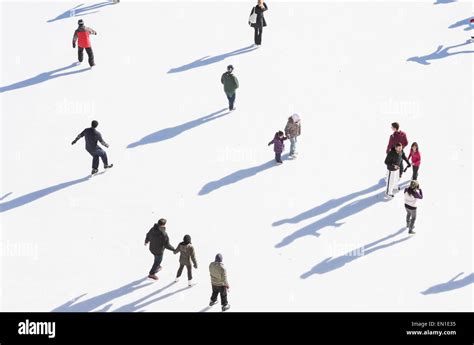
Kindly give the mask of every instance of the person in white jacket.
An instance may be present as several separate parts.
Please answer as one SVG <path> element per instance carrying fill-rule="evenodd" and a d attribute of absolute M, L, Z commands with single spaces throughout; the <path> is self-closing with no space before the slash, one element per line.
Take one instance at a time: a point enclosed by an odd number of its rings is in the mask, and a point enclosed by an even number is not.
<path fill-rule="evenodd" d="M 415 226 L 414 226 L 417 215 L 417 208 L 416 204 L 418 199 L 423 199 L 423 193 L 419 186 L 419 184 L 416 180 L 412 180 L 409 187 L 404 189 L 405 203 L 405 208 L 407 213 L 406 218 L 406 223 L 409 230 L 409 234 L 416 234 L 413 230 Z"/>

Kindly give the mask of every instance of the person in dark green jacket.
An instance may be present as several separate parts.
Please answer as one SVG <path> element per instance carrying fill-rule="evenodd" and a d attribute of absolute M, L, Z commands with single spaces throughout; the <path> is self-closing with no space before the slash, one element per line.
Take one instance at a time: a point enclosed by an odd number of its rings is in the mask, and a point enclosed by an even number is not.
<path fill-rule="evenodd" d="M 228 65 L 230 66 L 227 66 L 227 72 L 224 73 L 221 78 L 221 82 L 224 86 L 224 92 L 225 92 L 229 102 L 229 110 L 232 111 L 235 109 L 234 104 L 236 96 L 236 90 L 239 86 L 239 83 L 237 78 L 233 73 L 234 69 L 232 65 Z"/>

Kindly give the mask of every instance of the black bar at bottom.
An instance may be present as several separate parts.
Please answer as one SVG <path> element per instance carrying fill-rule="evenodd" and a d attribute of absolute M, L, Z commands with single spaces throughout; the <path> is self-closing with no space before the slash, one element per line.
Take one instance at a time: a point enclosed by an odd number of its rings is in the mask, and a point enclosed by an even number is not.
<path fill-rule="evenodd" d="M 463 344 L 470 345 L 474 344 L 473 327 L 473 313 L 235 313 L 224 313 L 0 313 L 0 345 L 29 344 L 199 344 L 375 344 Z"/>

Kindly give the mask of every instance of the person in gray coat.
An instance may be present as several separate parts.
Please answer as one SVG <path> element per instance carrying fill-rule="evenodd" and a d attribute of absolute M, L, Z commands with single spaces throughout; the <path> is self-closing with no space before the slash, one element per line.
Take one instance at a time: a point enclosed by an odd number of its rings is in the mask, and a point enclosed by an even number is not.
<path fill-rule="evenodd" d="M 194 248 L 191 242 L 191 235 L 185 235 L 182 241 L 178 246 L 174 252 L 174 254 L 180 253 L 179 263 L 180 264 L 175 281 L 178 282 L 184 268 L 185 266 L 187 270 L 188 280 L 188 286 L 192 286 L 192 272 L 191 261 L 195 269 L 197 269 L 197 262 Z"/>
<path fill-rule="evenodd" d="M 290 142 L 290 150 L 289 157 L 292 158 L 296 158 L 297 153 L 296 150 L 297 137 L 301 134 L 301 123 L 300 118 L 298 114 L 293 114 L 293 115 L 289 117 L 287 123 L 285 127 L 285 136 L 289 138 Z"/>
<path fill-rule="evenodd" d="M 227 298 L 227 290 L 229 289 L 229 285 L 227 279 L 227 273 L 225 268 L 223 264 L 223 258 L 222 254 L 216 254 L 215 261 L 210 263 L 209 268 L 211 278 L 212 292 L 211 298 L 209 306 L 212 306 L 217 303 L 217 298 L 220 293 L 221 299 L 222 311 L 227 311 L 230 307 Z"/>

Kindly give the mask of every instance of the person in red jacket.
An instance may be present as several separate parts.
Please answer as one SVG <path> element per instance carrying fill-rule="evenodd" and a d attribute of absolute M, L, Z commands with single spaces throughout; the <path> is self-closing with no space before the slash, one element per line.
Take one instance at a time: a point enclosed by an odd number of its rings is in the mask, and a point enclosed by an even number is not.
<path fill-rule="evenodd" d="M 408 159 L 409 161 L 411 157 L 413 169 L 412 180 L 417 180 L 419 167 L 421 162 L 421 156 L 419 150 L 419 148 L 417 142 L 414 142 L 411 146 L 410 155 L 409 153 Z"/>
<path fill-rule="evenodd" d="M 97 32 L 91 28 L 85 26 L 83 21 L 81 18 L 78 22 L 79 27 L 75 31 L 73 36 L 73 40 L 72 44 L 74 49 L 76 46 L 76 40 L 78 44 L 78 58 L 79 62 L 83 62 L 83 52 L 85 48 L 88 56 L 88 60 L 90 67 L 95 66 L 94 55 L 91 47 L 90 38 L 89 39 L 90 34 L 97 35 Z"/>
<path fill-rule="evenodd" d="M 397 143 L 401 143 L 402 145 L 402 159 L 407 162 L 407 163 L 410 167 L 410 164 L 404 153 L 403 149 L 408 145 L 408 140 L 405 132 L 404 132 L 399 129 L 400 128 L 399 123 L 395 122 L 391 124 L 391 128 L 394 134 L 390 135 L 389 142 L 386 149 L 386 154 L 388 154 Z M 403 167 L 403 160 L 399 169 L 399 177 L 401 178 L 404 170 Z"/>

